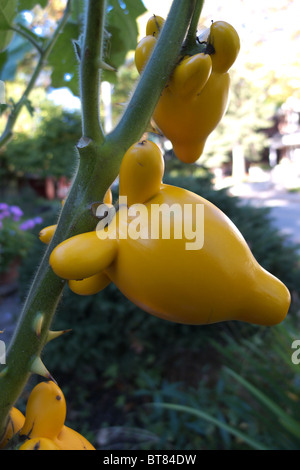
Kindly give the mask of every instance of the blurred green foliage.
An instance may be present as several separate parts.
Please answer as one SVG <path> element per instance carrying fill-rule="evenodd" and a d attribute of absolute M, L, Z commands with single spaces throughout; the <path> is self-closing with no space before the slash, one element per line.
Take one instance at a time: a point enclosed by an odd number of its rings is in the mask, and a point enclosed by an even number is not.
<path fill-rule="evenodd" d="M 61 17 L 62 9 L 60 2 L 47 2 L 43 0 L 35 1 L 0 0 L 0 72 L 2 80 L 14 80 L 19 66 L 31 53 L 31 61 L 35 61 L 35 52 L 33 44 L 24 38 L 24 34 L 30 37 L 43 49 L 52 33 Z M 136 19 L 146 11 L 144 4 L 141 0 L 125 0 L 121 2 L 117 0 L 107 0 L 106 29 L 106 45 L 104 53 L 105 60 L 112 66 L 117 69 L 124 63 L 128 51 L 136 49 L 138 30 Z M 49 58 L 49 64 L 51 72 L 51 83 L 54 88 L 68 87 L 75 95 L 79 95 L 77 63 L 74 47 L 76 42 L 76 52 L 80 54 L 81 40 L 85 3 L 81 0 L 75 0 L 72 5 L 72 11 L 65 26 L 51 52 Z M 113 82 L 117 80 L 114 72 L 103 71 L 103 79 Z M 26 21 L 22 12 L 30 10 L 34 18 Z M 11 24 L 23 34 L 14 33 L 10 28 Z M 36 27 L 40 28 L 37 34 Z"/>
<path fill-rule="evenodd" d="M 171 383 L 165 380 L 160 383 L 144 374 L 144 387 L 137 392 L 137 397 L 145 397 L 145 402 L 136 408 L 130 416 L 128 424 L 132 423 L 138 417 L 141 426 L 151 430 L 154 436 L 159 437 L 159 442 L 153 443 L 153 438 L 148 440 L 148 448 L 180 449 L 227 450 L 261 449 L 268 450 L 299 450 L 300 429 L 299 410 L 300 381 L 299 358 L 299 345 L 297 352 L 292 346 L 295 339 L 299 338 L 299 321 L 288 317 L 285 323 L 270 329 L 258 331 L 249 338 L 223 332 L 223 341 L 212 340 L 211 344 L 222 355 L 222 366 L 216 370 L 209 362 L 196 387 L 186 386 L 184 382 Z M 123 443 L 129 444 L 125 437 Z M 108 437 L 107 444 L 112 442 Z M 295 350 L 296 356 L 292 358 Z"/>
<path fill-rule="evenodd" d="M 49 176 L 57 178 L 64 176 L 70 180 L 77 166 L 77 157 L 75 146 L 81 135 L 81 125 L 80 116 L 78 112 L 65 111 L 60 108 L 49 106 L 41 113 L 41 120 L 35 131 L 31 134 L 23 133 L 15 134 L 13 138 L 0 155 L 0 177 L 7 180 L 18 179 L 23 179 L 32 176 L 42 178 Z"/>
<path fill-rule="evenodd" d="M 168 401 L 171 397 L 175 403 L 204 410 L 219 419 L 239 427 L 243 418 L 237 413 L 232 421 L 232 409 L 224 406 L 222 399 L 223 382 L 220 377 L 227 346 L 232 339 L 248 339 L 250 343 L 269 334 L 265 328 L 237 322 L 231 322 L 199 327 L 173 324 L 154 317 L 142 311 L 128 300 L 112 284 L 95 296 L 80 297 L 73 294 L 66 288 L 53 325 L 55 329 L 72 329 L 68 333 L 46 346 L 44 353 L 44 362 L 65 391 L 68 401 L 68 421 L 79 429 L 86 428 L 94 436 L 101 427 L 105 435 L 106 446 L 172 448 L 188 449 L 195 448 L 249 448 L 246 444 L 213 423 L 179 411 L 148 408 L 149 403 Z M 279 233 L 273 228 L 268 210 L 241 205 L 239 199 L 228 195 L 226 190 L 213 190 L 212 176 L 207 169 L 191 165 L 185 166 L 173 158 L 167 157 L 164 182 L 184 187 L 197 193 L 213 202 L 233 220 L 245 237 L 259 262 L 286 283 L 293 295 L 294 305 L 289 316 L 296 316 L 296 301 L 299 294 L 300 269 L 296 248 L 287 244 Z M 32 274 L 44 248 L 38 242 L 22 268 L 22 286 L 25 293 Z M 242 344 L 234 356 L 239 367 L 241 358 L 249 356 L 249 345 Z M 54 223 L 57 211 L 48 213 L 45 225 Z M 138 440 L 136 428 L 141 428 L 151 433 Z M 264 433 L 259 421 L 250 425 Z M 263 350 L 267 361 L 269 342 Z M 261 415 L 255 414 L 258 421 Z"/>

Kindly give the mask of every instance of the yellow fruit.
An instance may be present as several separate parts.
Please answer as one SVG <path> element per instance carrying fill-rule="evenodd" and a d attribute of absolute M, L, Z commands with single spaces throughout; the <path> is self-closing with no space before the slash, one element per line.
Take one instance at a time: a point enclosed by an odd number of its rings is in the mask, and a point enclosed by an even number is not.
<path fill-rule="evenodd" d="M 24 424 L 25 420 L 25 418 L 21 411 L 14 407 L 12 407 L 9 414 L 7 427 L 6 428 L 5 433 L 0 443 L 0 449 L 5 447 L 11 438 L 17 433 L 18 433 Z"/>
<path fill-rule="evenodd" d="M 208 39 L 208 43 L 212 44 L 215 52 L 211 55 L 212 65 L 213 71 L 217 73 L 226 73 L 234 63 L 239 53 L 240 49 L 240 40 L 238 35 L 236 31 L 233 26 L 226 22 L 222 21 L 216 21 L 218 22 L 213 22 L 210 28 L 210 34 Z"/>
<path fill-rule="evenodd" d="M 155 36 L 157 38 L 165 22 L 164 18 L 160 17 L 162 16 L 152 15 L 148 20 L 146 26 L 146 35 L 153 36 Z"/>
<path fill-rule="evenodd" d="M 68 283 L 70 290 L 79 295 L 92 295 L 97 293 L 104 289 L 111 281 L 102 271 L 90 277 L 80 280 L 69 280 Z"/>
<path fill-rule="evenodd" d="M 165 88 L 155 109 L 153 115 L 154 120 L 157 126 L 172 143 L 174 152 L 179 159 L 186 163 L 194 163 L 200 156 L 206 141 L 210 134 L 216 127 L 225 113 L 228 105 L 229 100 L 230 78 L 228 73 L 218 74 L 212 72 L 209 77 L 205 85 L 199 93 L 194 96 L 187 99 L 179 94 L 173 93 L 169 87 Z"/>
<path fill-rule="evenodd" d="M 112 204 L 112 192 L 110 188 L 106 191 L 106 192 L 104 196 L 103 202 L 106 204 Z"/>
<path fill-rule="evenodd" d="M 139 161 L 134 152 L 130 149 L 125 157 L 127 171 L 120 175 L 120 189 L 125 179 L 129 189 L 131 180 L 134 188 L 138 188 L 127 207 L 121 206 L 109 226 L 112 239 L 105 238 L 105 232 L 97 231 L 99 238 L 93 238 L 93 249 L 94 257 L 90 257 L 90 246 L 86 241 L 89 234 L 82 234 L 65 241 L 61 246 L 56 247 L 52 254 L 56 262 L 51 264 L 57 276 L 64 272 L 67 280 L 73 271 L 73 263 L 69 263 L 72 250 L 76 251 L 78 264 L 88 277 L 97 272 L 103 272 L 120 290 L 129 299 L 145 311 L 161 318 L 178 323 L 197 324 L 207 324 L 230 320 L 237 320 L 262 325 L 274 325 L 283 321 L 288 311 L 290 303 L 290 293 L 282 282 L 261 267 L 254 257 L 241 233 L 228 217 L 212 203 L 194 193 L 181 188 L 161 183 L 155 195 L 151 190 L 151 197 L 142 204 L 132 204 L 133 201 L 145 201 L 143 183 L 148 184 L 148 171 L 142 172 L 136 186 L 136 167 Z M 162 155 L 156 151 L 152 153 L 152 166 L 159 168 L 162 163 Z M 141 158 L 145 155 L 142 147 Z"/>
<path fill-rule="evenodd" d="M 157 42 L 154 36 L 145 36 L 138 44 L 135 51 L 135 63 L 137 70 L 141 73 L 149 59 Z"/>
<path fill-rule="evenodd" d="M 211 59 L 209 55 L 202 53 L 200 53 L 195 55 L 186 57 L 177 65 L 171 78 L 169 84 L 170 89 L 175 93 L 183 97 L 194 96 L 201 92 L 201 91 L 207 82 L 211 73 L 212 67 Z"/>
<path fill-rule="evenodd" d="M 143 141 L 132 145 L 125 154 L 121 164 L 119 176 L 119 192 L 120 196 L 126 196 L 128 206 L 137 203 L 142 203 L 148 200 L 156 194 L 160 189 L 161 184 L 164 171 L 164 161 L 161 157 L 161 152 L 158 146 L 154 143 L 150 141 Z"/>
<path fill-rule="evenodd" d="M 41 241 L 46 244 L 49 244 L 51 241 L 55 231 L 57 227 L 57 224 L 56 224 L 46 227 L 40 231 L 39 236 L 40 241 Z M 112 192 L 110 188 L 106 191 L 103 201 L 106 204 L 112 204 Z M 64 205 L 64 199 L 61 204 Z"/>
<path fill-rule="evenodd" d="M 117 248 L 116 240 L 107 239 L 99 247 L 99 239 L 95 230 L 91 232 L 83 233 L 79 239 L 78 235 L 70 238 L 64 241 L 55 248 L 51 253 L 49 261 L 52 268 L 60 277 L 70 280 L 78 280 L 87 278 L 100 272 L 115 259 Z"/>
<path fill-rule="evenodd" d="M 47 438 L 41 437 L 37 437 L 28 440 L 23 444 L 20 446 L 19 450 L 62 450 L 55 443 L 53 440 Z"/>
<path fill-rule="evenodd" d="M 56 224 L 44 228 L 40 231 L 39 236 L 40 241 L 41 241 L 46 244 L 48 244 L 50 243 L 56 229 L 57 225 Z"/>
<path fill-rule="evenodd" d="M 66 426 L 64 426 L 59 434 L 55 440 L 56 445 L 62 450 L 95 450 L 94 446 L 83 436 L 74 430 Z"/>
<path fill-rule="evenodd" d="M 20 435 L 25 435 L 30 438 L 41 437 L 52 439 L 57 436 L 63 427 L 66 416 L 66 404 L 64 396 L 60 388 L 52 381 L 47 382 L 42 382 L 35 386 L 29 396 L 26 408 L 25 422 L 20 432 Z"/>

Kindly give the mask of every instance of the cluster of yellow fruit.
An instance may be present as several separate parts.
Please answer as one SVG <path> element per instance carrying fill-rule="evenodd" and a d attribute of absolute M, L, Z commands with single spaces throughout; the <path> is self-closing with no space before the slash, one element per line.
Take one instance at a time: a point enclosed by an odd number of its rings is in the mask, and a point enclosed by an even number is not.
<path fill-rule="evenodd" d="M 261 325 L 273 325 L 282 321 L 288 312 L 290 301 L 290 293 L 284 284 L 259 265 L 242 235 L 229 218 L 214 205 L 200 196 L 184 189 L 163 183 L 164 169 L 164 160 L 158 145 L 148 140 L 134 143 L 124 155 L 119 172 L 119 209 L 105 227 L 69 238 L 55 247 L 50 256 L 49 262 L 56 275 L 67 281 L 71 291 L 81 295 L 97 294 L 112 281 L 126 297 L 146 312 L 173 322 L 192 324 L 207 324 L 229 320 L 238 320 Z M 227 72 L 236 59 L 240 48 L 238 33 L 230 24 L 221 21 L 212 24 L 204 41 L 197 42 L 203 52 L 193 55 L 184 55 L 180 57 L 154 111 L 153 118 L 166 137 L 170 139 L 177 157 L 188 164 L 196 161 L 203 149 L 206 139 L 223 116 L 227 105 L 230 80 Z M 164 18 L 153 16 L 148 21 L 145 36 L 134 51 L 137 69 L 142 73 L 155 47 L 164 24 Z M 155 214 L 157 208 L 167 208 L 169 236 L 165 236 L 161 221 Z M 48 244 L 52 230 L 46 228 L 40 235 L 41 240 Z M 126 196 L 126 203 L 120 202 L 121 198 Z"/>
<path fill-rule="evenodd" d="M 25 416 L 15 406 L 11 409 L 5 434 L 0 443 L 0 448 L 5 448 L 11 439 L 18 433 L 20 441 L 25 440 L 17 450 L 95 450 L 94 446 L 83 436 L 74 430 L 65 425 L 66 413 L 66 403 L 64 395 L 58 385 L 53 381 L 49 381 L 40 383 L 34 387 L 29 396 L 27 403 Z"/>
<path fill-rule="evenodd" d="M 239 36 L 233 26 L 223 21 L 215 21 L 203 34 L 201 43 L 198 37 L 190 52 L 185 48 L 176 65 L 166 86 L 162 92 L 153 114 L 153 119 L 160 130 L 172 143 L 175 155 L 182 161 L 186 163 L 195 162 L 202 154 L 207 138 L 216 127 L 225 113 L 228 105 L 230 92 L 230 77 L 228 72 L 238 56 L 240 48 Z M 148 21 L 146 27 L 146 35 L 138 44 L 135 51 L 135 62 L 138 72 L 142 73 L 155 47 L 162 28 L 164 24 L 164 19 L 158 16 L 153 16 Z"/>
<path fill-rule="evenodd" d="M 57 275 L 69 281 L 69 287 L 77 285 L 76 293 L 83 295 L 96 294 L 112 281 L 125 296 L 146 312 L 173 322 L 192 324 L 207 324 L 229 320 L 238 320 L 263 325 L 273 325 L 282 321 L 288 312 L 290 301 L 290 293 L 284 284 L 258 264 L 239 230 L 225 214 L 210 202 L 198 195 L 184 189 L 162 183 L 164 164 L 162 153 L 156 144 L 150 141 L 142 141 L 131 146 L 123 157 L 119 177 L 119 196 L 127 196 L 127 206 L 120 206 L 107 228 L 80 234 L 65 240 L 54 249 L 50 256 L 50 265 Z M 153 217 L 156 207 L 167 208 L 169 216 L 169 237 L 163 236 L 160 217 Z M 203 246 L 193 249 L 186 249 L 192 241 L 186 227 L 193 227 L 194 238 L 203 230 Z M 129 228 L 131 224 L 139 229 L 136 237 L 131 237 Z M 197 217 L 199 207 L 203 208 L 203 217 Z M 106 232 L 111 230 L 111 238 Z"/>

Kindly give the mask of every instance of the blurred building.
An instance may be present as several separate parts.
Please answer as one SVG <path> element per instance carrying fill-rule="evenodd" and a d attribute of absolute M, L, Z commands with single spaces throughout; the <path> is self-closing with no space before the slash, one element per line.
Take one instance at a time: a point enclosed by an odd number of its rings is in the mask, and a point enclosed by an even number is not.
<path fill-rule="evenodd" d="M 270 162 L 271 166 L 275 166 L 277 164 L 284 158 L 288 158 L 291 162 L 300 163 L 300 100 L 291 96 L 279 109 L 275 116 L 275 125 L 273 129 L 273 134 L 270 138 Z"/>
<path fill-rule="evenodd" d="M 280 107 L 275 116 L 275 122 L 274 126 L 269 134 L 270 138 L 269 155 L 269 162 L 271 167 L 277 170 L 278 175 L 280 174 L 282 178 L 289 182 L 290 186 L 298 185 L 300 178 L 300 100 L 294 97 L 289 97 L 284 104 Z"/>

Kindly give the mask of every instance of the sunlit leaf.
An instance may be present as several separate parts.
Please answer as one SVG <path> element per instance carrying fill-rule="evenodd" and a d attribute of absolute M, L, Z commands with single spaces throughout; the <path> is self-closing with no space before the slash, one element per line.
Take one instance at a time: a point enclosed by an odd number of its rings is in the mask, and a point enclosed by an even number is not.
<path fill-rule="evenodd" d="M 80 32 L 80 26 L 76 23 L 72 22 L 68 22 L 65 26 L 62 33 L 60 34 L 50 55 L 49 60 L 49 64 L 52 68 L 51 81 L 54 88 L 68 87 L 75 95 L 78 95 L 78 64 L 74 48 L 73 41 L 78 39 Z"/>
<path fill-rule="evenodd" d="M 18 3 L 18 11 L 32 10 L 38 3 L 42 8 L 45 8 L 47 6 L 48 0 L 19 0 Z"/>
<path fill-rule="evenodd" d="M 25 54 L 33 48 L 32 44 L 22 37 L 16 34 L 8 47 L 4 52 L 0 53 L 0 78 L 3 80 L 12 80 L 14 79 L 18 64 L 24 57 Z"/>
<path fill-rule="evenodd" d="M 106 28 L 110 36 L 107 40 L 107 45 L 104 58 L 107 63 L 117 69 L 124 63 L 128 51 L 134 50 L 137 44 L 138 29 L 136 21 L 137 17 L 144 13 L 146 10 L 143 4 L 140 0 L 109 0 Z M 103 79 L 110 81 L 115 82 L 116 78 L 115 72 L 103 71 Z"/>
<path fill-rule="evenodd" d="M 13 21 L 16 14 L 17 0 L 0 0 L 0 51 L 5 50 L 10 43 L 13 37 L 13 32 L 9 28 Z"/>

